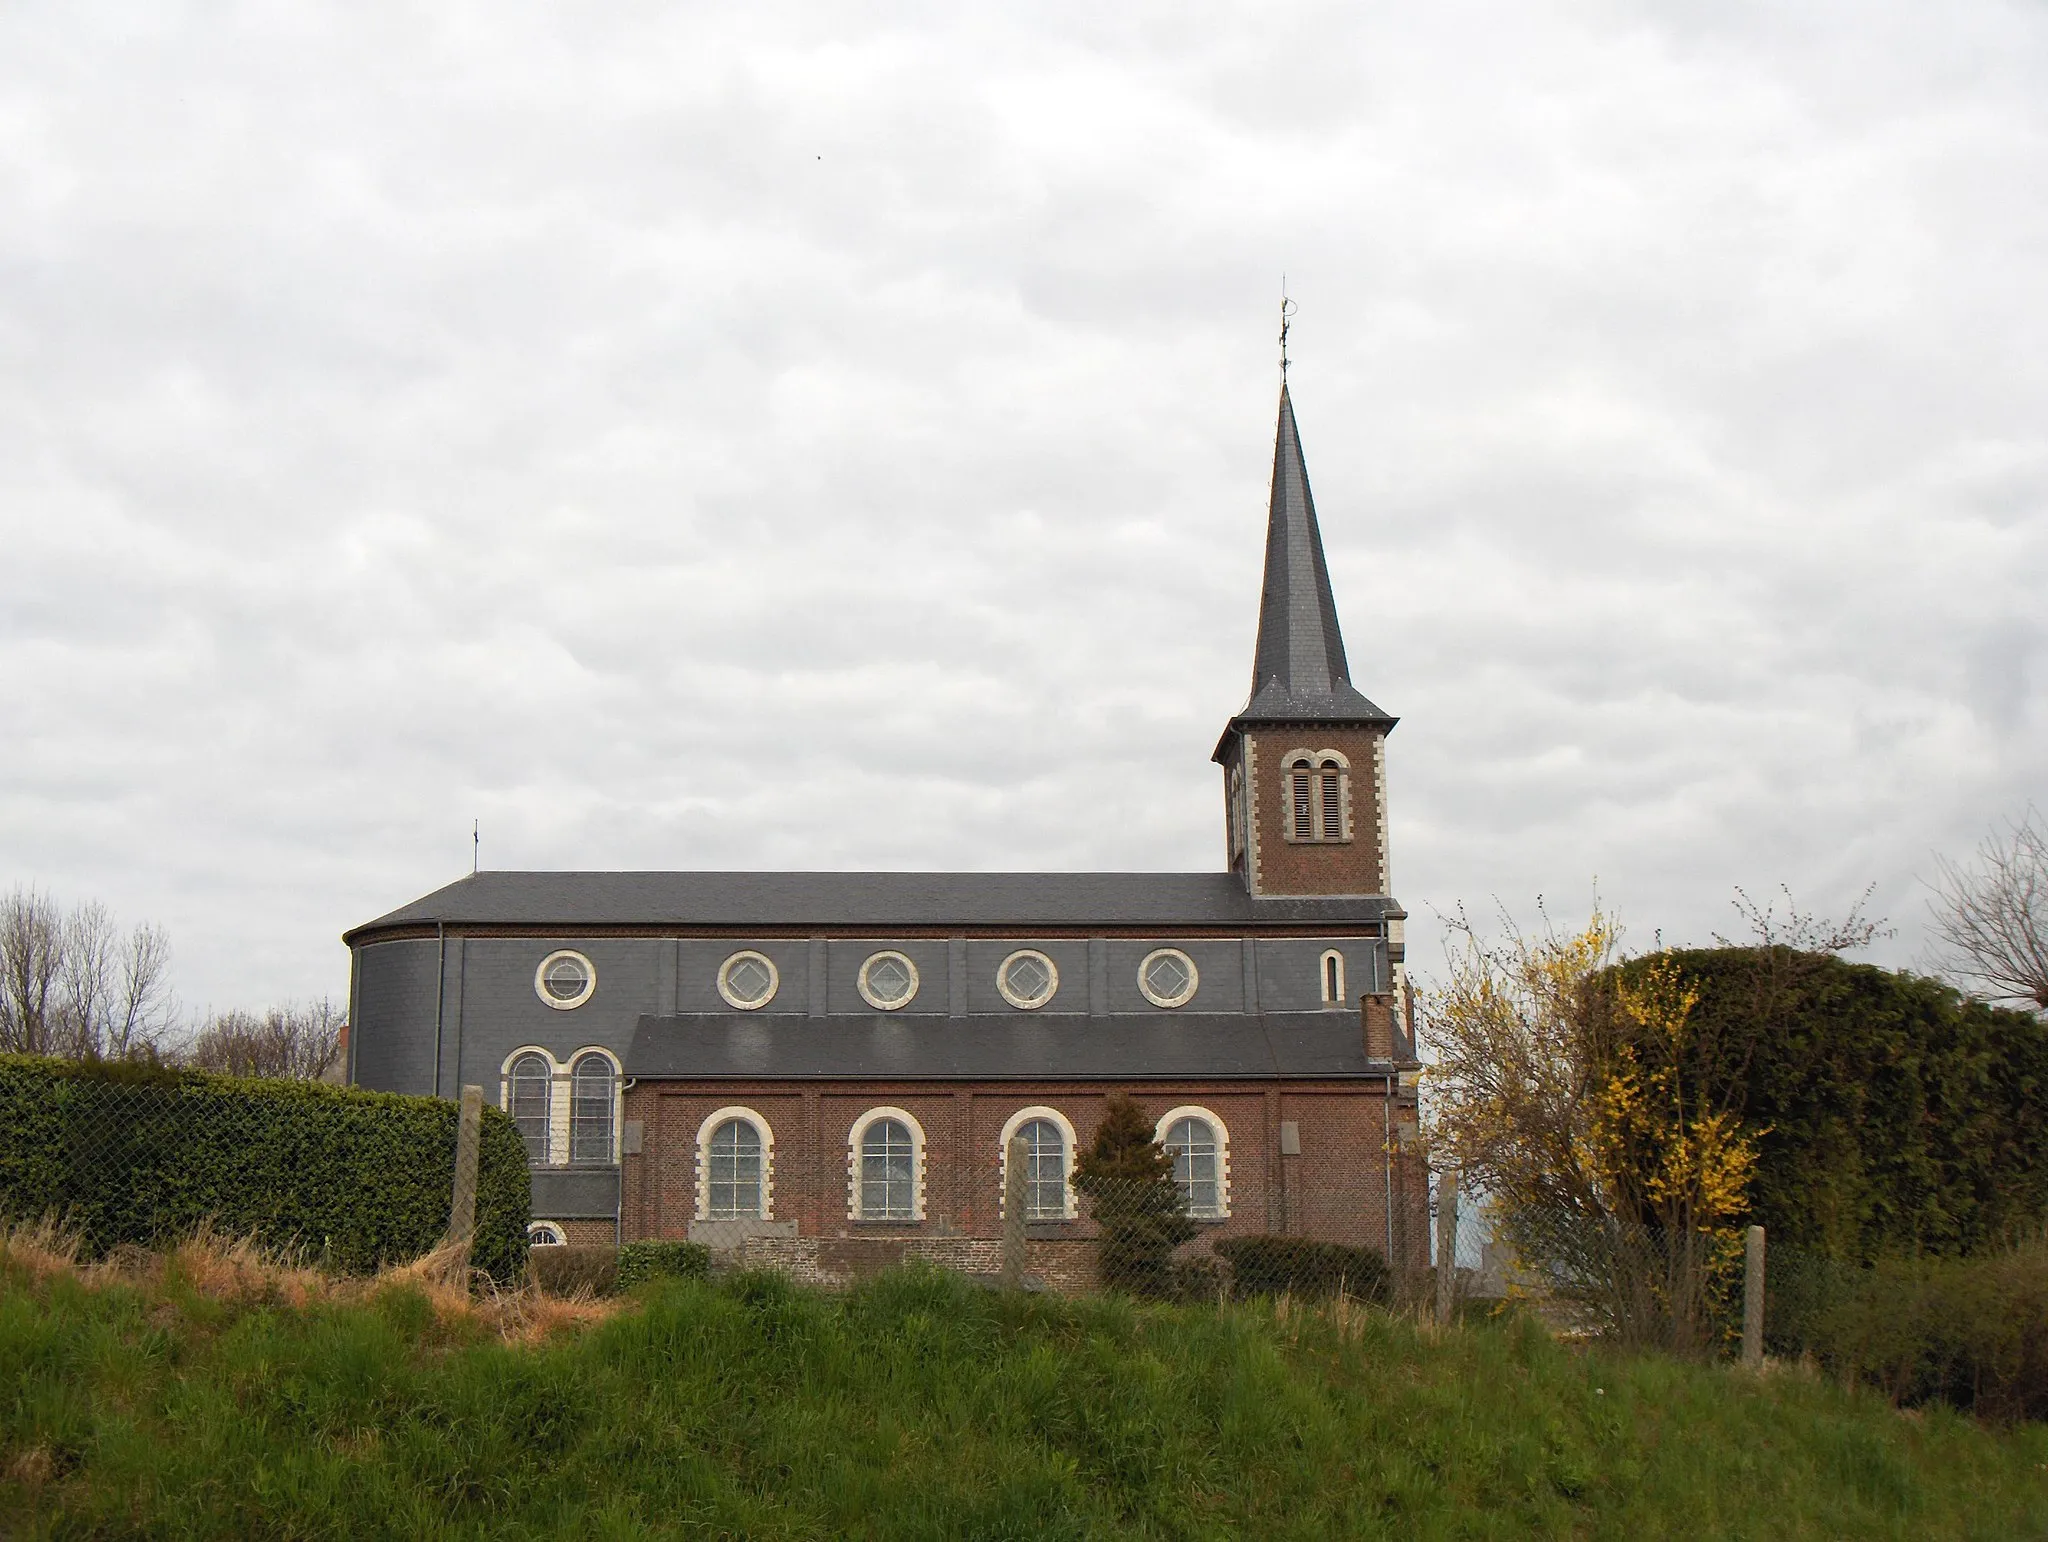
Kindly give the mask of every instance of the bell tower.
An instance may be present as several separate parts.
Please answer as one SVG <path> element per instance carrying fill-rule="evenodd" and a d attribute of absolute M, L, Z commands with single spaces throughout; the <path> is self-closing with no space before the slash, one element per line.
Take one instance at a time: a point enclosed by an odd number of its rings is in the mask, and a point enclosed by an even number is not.
<path fill-rule="evenodd" d="M 1352 686 L 1289 391 L 1282 377 L 1255 669 L 1249 700 L 1225 729 L 1212 758 L 1224 769 L 1229 865 L 1255 897 L 1389 894 L 1385 786 L 1385 739 L 1397 722 Z"/>

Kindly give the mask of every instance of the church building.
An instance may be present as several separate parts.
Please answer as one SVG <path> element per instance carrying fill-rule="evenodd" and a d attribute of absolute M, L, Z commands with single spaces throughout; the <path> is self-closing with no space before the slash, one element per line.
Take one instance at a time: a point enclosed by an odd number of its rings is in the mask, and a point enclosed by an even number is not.
<path fill-rule="evenodd" d="M 1285 1234 L 1382 1248 L 1396 1265 L 1422 1263 L 1428 1225 L 1415 1129 L 1415 1055 L 1401 959 L 1403 910 L 1390 893 L 1385 748 L 1395 721 L 1352 683 L 1289 392 L 1282 384 L 1252 690 L 1213 751 L 1222 781 L 1225 863 L 1213 873 L 479 872 L 353 929 L 348 1080 L 362 1087 L 451 1097 L 477 1083 L 513 1117 L 530 1152 L 535 1241 L 694 1238 L 821 1279 L 909 1255 L 980 1269 L 998 1246 L 1010 1139 L 1023 1138 L 1033 1267 L 1059 1283 L 1084 1280 L 1094 1230 L 1071 1178 L 1112 1094 L 1129 1094 L 1154 1121 L 1206 1247 L 1222 1234 Z"/>

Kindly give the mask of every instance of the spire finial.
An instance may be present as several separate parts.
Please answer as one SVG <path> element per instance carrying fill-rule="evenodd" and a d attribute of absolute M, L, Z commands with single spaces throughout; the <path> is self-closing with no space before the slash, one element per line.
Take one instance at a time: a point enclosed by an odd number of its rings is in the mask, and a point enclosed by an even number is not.
<path fill-rule="evenodd" d="M 1286 293 L 1286 276 L 1282 274 L 1281 318 L 1281 328 L 1279 336 L 1281 372 L 1284 386 L 1289 365 L 1288 342 L 1291 319 L 1298 308 Z"/>

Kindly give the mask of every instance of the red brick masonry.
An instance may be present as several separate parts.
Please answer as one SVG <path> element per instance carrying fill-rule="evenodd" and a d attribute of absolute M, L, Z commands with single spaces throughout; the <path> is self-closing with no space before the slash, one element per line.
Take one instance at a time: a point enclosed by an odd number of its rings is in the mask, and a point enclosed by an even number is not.
<path fill-rule="evenodd" d="M 796 1223 L 799 1239 L 890 1239 L 925 1254 L 940 1239 L 1000 1239 L 1001 1130 L 1025 1106 L 1051 1106 L 1072 1122 L 1079 1147 L 1088 1145 L 1112 1092 L 1127 1092 L 1153 1119 L 1182 1104 L 1204 1107 L 1224 1125 L 1228 1218 L 1204 1226 L 1206 1237 L 1273 1232 L 1387 1248 L 1389 1181 L 1394 1193 L 1394 1262 L 1422 1262 L 1427 1237 L 1426 1192 L 1413 1131 L 1413 1094 L 1377 1080 L 1267 1083 L 909 1083 L 884 1081 L 762 1084 L 640 1082 L 624 1095 L 624 1119 L 642 1123 L 642 1153 L 624 1157 L 623 1232 L 626 1237 L 686 1238 L 696 1209 L 698 1131 L 710 1113 L 732 1105 L 760 1114 L 772 1131 L 770 1220 Z M 924 1129 L 924 1218 L 916 1222 L 860 1222 L 849 1216 L 850 1134 L 860 1116 L 881 1105 L 908 1111 Z M 1047 1242 L 1095 1235 L 1085 1216 L 1071 1223 L 1033 1223 L 1033 1238 Z M 1282 1154 L 1282 1123 L 1298 1125 L 1299 1154 Z M 787 1251 L 788 1238 L 749 1241 L 753 1251 Z M 785 1263 L 805 1270 L 795 1253 Z"/>

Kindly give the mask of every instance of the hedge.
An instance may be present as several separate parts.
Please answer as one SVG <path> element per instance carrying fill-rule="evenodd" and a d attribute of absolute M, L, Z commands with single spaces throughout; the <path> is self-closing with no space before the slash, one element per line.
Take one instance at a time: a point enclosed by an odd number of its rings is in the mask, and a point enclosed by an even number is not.
<path fill-rule="evenodd" d="M 710 1276 L 711 1250 L 702 1244 L 679 1241 L 646 1240 L 624 1243 L 618 1250 L 617 1286 L 621 1291 L 628 1290 L 648 1280 L 667 1277 L 701 1279 Z"/>
<path fill-rule="evenodd" d="M 708 1247 L 683 1241 L 646 1241 L 622 1244 L 548 1245 L 534 1247 L 529 1256 L 530 1277 L 543 1289 L 562 1296 L 583 1292 L 598 1296 L 618 1295 L 657 1278 L 708 1278 L 712 1256 Z"/>
<path fill-rule="evenodd" d="M 1687 1025 L 1692 1071 L 1740 1088 L 1736 1111 L 1760 1141 L 1748 1219 L 1767 1227 L 1773 1246 L 1801 1247 L 1858 1264 L 1893 1255 L 1962 1256 L 1998 1246 L 2039 1226 L 2048 1201 L 2048 1020 L 1971 1001 L 1936 980 L 1783 948 L 1735 947 L 1678 951 L 1631 961 L 1616 971 L 1625 978 L 1667 957 L 1701 993 Z"/>
<path fill-rule="evenodd" d="M 91 1256 L 124 1245 L 161 1246 L 208 1222 L 224 1231 L 303 1250 L 338 1272 L 367 1272 L 429 1252 L 445 1236 L 452 1183 L 458 1105 L 441 1099 L 124 1064 L 88 1063 L 0 1055 L 0 1217 L 20 1221 L 55 1215 L 77 1230 Z M 525 1150 L 508 1115 L 486 1106 L 482 1122 L 474 1264 L 504 1282 L 523 1269 L 531 1192 Z"/>
<path fill-rule="evenodd" d="M 1334 1296 L 1338 1291 L 1361 1300 L 1384 1302 L 1389 1297 L 1390 1277 L 1384 1258 L 1377 1250 L 1287 1236 L 1257 1235 L 1218 1239 L 1213 1251 L 1230 1266 L 1234 1292 L 1241 1297 L 1283 1293 L 1306 1297 Z"/>

